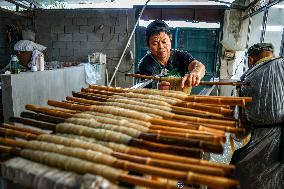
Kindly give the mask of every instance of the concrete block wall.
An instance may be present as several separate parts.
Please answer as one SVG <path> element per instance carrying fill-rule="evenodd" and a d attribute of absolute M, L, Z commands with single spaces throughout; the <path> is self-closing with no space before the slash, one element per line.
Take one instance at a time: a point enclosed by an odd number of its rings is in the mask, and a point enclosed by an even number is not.
<path fill-rule="evenodd" d="M 233 50 L 235 53 L 235 58 L 232 60 L 228 60 L 221 58 L 220 77 L 220 79 L 239 79 L 242 74 L 243 74 L 244 62 L 245 58 L 244 53 L 246 41 L 246 34 L 247 24 L 241 20 L 242 12 L 243 11 L 235 10 L 226 10 L 225 12 L 224 21 L 224 25 L 223 32 L 224 30 L 223 38 L 221 43 L 223 48 L 222 53 L 224 54 L 225 50 Z"/>
<path fill-rule="evenodd" d="M 222 51 L 220 72 L 220 77 L 221 81 L 234 81 L 239 80 L 244 71 L 245 65 L 244 66 L 245 56 L 246 35 L 247 31 L 247 23 L 241 19 L 243 12 L 239 10 L 226 10 L 224 17 L 224 23 L 222 45 L 223 48 Z M 219 86 L 219 95 L 227 96 L 231 96 L 235 94 L 235 88 L 231 86 Z M 223 58 L 225 50 L 234 50 L 235 56 L 233 60 L 227 60 Z"/>
<path fill-rule="evenodd" d="M 9 63 L 11 53 L 12 53 L 9 47 L 7 33 L 7 25 L 8 25 L 12 24 L 17 26 L 22 29 L 31 29 L 32 27 L 32 20 L 28 18 L 24 17 L 18 16 L 4 12 L 0 11 L 0 69 L 1 69 Z"/>
<path fill-rule="evenodd" d="M 51 61 L 72 61 L 87 62 L 87 56 L 92 53 L 99 52 L 106 54 L 107 58 L 107 67 L 109 78 L 111 78 L 117 63 L 121 55 L 133 28 L 135 24 L 135 9 L 81 9 L 79 10 L 51 10 L 37 11 L 35 15 L 35 29 L 37 33 L 37 42 L 47 47 L 46 54 L 46 60 Z M 117 74 L 114 85 L 122 87 L 129 87 L 133 85 L 133 79 L 124 77 L 124 71 L 133 71 L 134 60 L 128 60 L 124 58 Z M 135 55 L 134 40 L 135 42 L 134 36 L 127 51 L 132 51 Z"/>
<path fill-rule="evenodd" d="M 37 10 L 35 13 L 34 24 L 32 29 L 36 32 L 36 42 L 47 47 L 45 54 L 45 59 L 48 61 L 70 61 L 87 62 L 87 56 L 92 53 L 97 52 L 101 52 L 107 55 L 107 67 L 109 78 L 111 78 L 120 57 L 135 24 L 135 9 L 78 9 L 76 10 Z M 20 22 L 25 28 L 30 25 L 33 21 L 17 16 L 6 15 L 0 12 L 0 64 L 3 62 L 7 63 L 11 55 L 7 55 L 7 49 L 5 30 L 5 25 L 9 23 Z M 126 78 L 122 72 L 128 71 L 132 72 L 134 67 L 134 60 L 128 60 L 124 58 L 117 74 L 114 85 L 122 87 L 129 87 L 133 85 L 133 79 L 129 77 Z M 135 50 L 134 46 L 135 38 L 133 37 L 127 51 L 132 51 L 135 56 Z"/>

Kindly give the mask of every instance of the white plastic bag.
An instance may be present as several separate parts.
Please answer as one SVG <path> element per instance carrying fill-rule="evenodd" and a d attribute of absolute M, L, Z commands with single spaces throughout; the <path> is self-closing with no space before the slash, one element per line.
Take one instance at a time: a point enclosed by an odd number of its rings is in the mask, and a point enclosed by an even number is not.
<path fill-rule="evenodd" d="M 100 64 L 93 64 L 93 65 L 89 63 L 83 63 L 79 65 L 84 65 L 86 76 L 86 81 L 89 85 L 96 84 L 96 82 L 102 78 L 101 74 L 103 74 L 102 71 L 102 65 Z"/>

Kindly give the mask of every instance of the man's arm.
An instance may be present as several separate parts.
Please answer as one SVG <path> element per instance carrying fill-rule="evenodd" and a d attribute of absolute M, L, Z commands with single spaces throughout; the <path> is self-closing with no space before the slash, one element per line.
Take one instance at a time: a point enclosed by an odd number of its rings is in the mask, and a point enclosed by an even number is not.
<path fill-rule="evenodd" d="M 203 77 L 204 77 L 205 73 L 205 66 L 200 62 L 196 60 L 193 60 L 189 65 L 188 67 L 189 73 L 184 76 L 182 80 L 181 87 L 183 88 L 186 83 L 189 86 L 195 86 L 199 85 L 200 82 Z"/>

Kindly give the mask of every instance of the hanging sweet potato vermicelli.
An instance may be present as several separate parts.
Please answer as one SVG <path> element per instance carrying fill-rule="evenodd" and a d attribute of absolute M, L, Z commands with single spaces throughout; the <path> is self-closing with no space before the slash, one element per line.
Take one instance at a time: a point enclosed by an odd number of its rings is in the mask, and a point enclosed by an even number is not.
<path fill-rule="evenodd" d="M 77 148 L 72 148 L 50 143 L 45 142 L 31 141 L 29 142 L 17 141 L 10 139 L 6 139 L 0 138 L 0 142 L 10 145 L 22 148 L 52 153 L 56 153 L 57 154 L 47 155 L 47 153 L 42 156 L 40 155 L 39 159 L 46 158 L 48 157 L 47 163 L 59 165 L 58 163 L 63 163 L 60 161 L 58 161 L 56 156 L 61 155 L 67 156 L 66 161 L 64 168 L 69 169 L 70 164 L 76 163 L 73 158 L 78 158 L 92 162 L 97 163 L 95 168 L 99 169 L 95 173 L 113 181 L 115 180 L 119 180 L 117 175 L 121 175 L 123 173 L 110 168 L 107 166 L 113 166 L 119 168 L 123 168 L 127 170 L 131 170 L 136 171 L 142 173 L 151 174 L 173 179 L 184 180 L 186 183 L 203 184 L 214 187 L 214 186 L 218 186 L 222 188 L 230 188 L 237 184 L 237 182 L 232 180 L 220 177 L 214 176 L 208 176 L 191 172 L 187 172 L 177 171 L 149 166 L 142 166 L 138 164 L 128 162 L 114 158 L 114 157 L 93 151 L 88 151 L 83 149 Z M 76 170 L 79 171 L 85 172 L 84 167 L 80 170 Z M 21 153 L 25 153 L 24 149 Z M 225 182 L 227 186 L 223 186 Z M 200 179 L 203 179 L 206 178 L 206 181 Z M 29 156 L 34 152 L 28 154 Z M 38 153 L 35 153 L 37 157 Z M 24 154 L 26 158 L 27 154 Z M 83 166 L 82 162 L 80 165 Z M 110 171 L 115 171 L 111 173 Z"/>
<path fill-rule="evenodd" d="M 4 132 L 10 136 L 15 136 L 26 139 L 36 139 L 42 141 L 73 147 L 77 147 L 101 152 L 105 154 L 113 155 L 115 157 L 121 158 L 125 160 L 130 160 L 136 162 L 141 163 L 141 161 L 148 164 L 170 168 L 174 168 L 180 170 L 194 170 L 202 173 L 203 168 L 206 168 L 206 171 L 212 172 L 212 174 L 220 174 L 224 173 L 230 175 L 234 167 L 225 165 L 209 162 L 202 160 L 190 158 L 186 158 L 170 155 L 163 154 L 154 152 L 150 152 L 145 150 L 140 149 L 126 146 L 122 144 L 118 144 L 111 142 L 100 141 L 94 139 L 76 135 L 64 134 L 60 134 L 60 136 L 55 135 L 43 134 L 39 135 L 29 134 L 33 137 L 27 137 L 29 133 L 18 131 L 19 127 L 17 126 L 10 126 L 12 129 L 5 129 L 11 132 Z M 143 160 L 137 158 L 142 156 L 147 158 Z M 159 162 L 156 158 L 163 160 L 163 163 Z M 217 170 L 213 169 L 211 171 L 210 167 L 218 169 Z M 135 158 L 128 154 L 133 154 L 136 158 Z M 220 169 L 224 171 L 220 173 Z M 20 135 L 17 133 L 23 133 Z M 172 162 L 174 160 L 176 163 Z M 180 164 L 177 162 L 182 162 Z M 191 163 L 193 166 L 192 168 Z"/>
<path fill-rule="evenodd" d="M 226 130 L 235 133 L 240 133 L 244 130 L 236 127 L 238 123 L 232 116 L 231 105 L 243 106 L 249 99 L 242 98 L 212 97 L 207 98 L 199 96 L 189 97 L 180 92 L 170 91 L 165 92 L 145 89 L 136 90 L 96 86 L 81 90 L 84 92 L 73 92 L 77 97 L 67 97 L 67 102 L 49 101 L 48 104 L 57 108 L 49 108 L 27 105 L 27 109 L 38 113 L 23 113 L 22 116 L 28 118 L 19 118 L 15 117 L 10 120 L 52 131 L 60 136 L 55 136 L 26 129 L 16 130 L 14 126 L 6 125 L 0 132 L 34 141 L 29 142 L 1 140 L 7 145 L 22 148 L 20 155 L 32 159 L 31 155 L 24 152 L 31 149 L 37 158 L 33 159 L 57 167 L 59 161 L 53 159 L 53 153 L 72 158 L 63 166 L 69 170 L 78 171 L 77 167 L 73 167 L 73 157 L 91 161 L 96 164 L 103 164 L 112 168 L 128 170 L 150 175 L 154 175 L 165 178 L 183 180 L 187 183 L 206 185 L 212 188 L 237 188 L 238 182 L 222 177 L 231 174 L 232 166 L 211 163 L 197 158 L 187 158 L 190 156 L 199 158 L 202 151 L 219 152 L 217 146 L 225 140 L 224 134 Z M 114 178 L 110 175 L 99 171 L 94 174 L 99 174 L 112 180 L 123 181 L 137 185 L 158 187 L 176 187 L 172 185 L 166 186 L 159 183 L 153 183 L 141 178 L 130 178 L 125 175 Z M 90 171 L 80 164 L 85 172 Z M 41 158 L 49 156 L 48 161 Z M 206 111 L 207 107 L 211 111 Z M 205 109 L 196 109 L 201 107 Z"/>

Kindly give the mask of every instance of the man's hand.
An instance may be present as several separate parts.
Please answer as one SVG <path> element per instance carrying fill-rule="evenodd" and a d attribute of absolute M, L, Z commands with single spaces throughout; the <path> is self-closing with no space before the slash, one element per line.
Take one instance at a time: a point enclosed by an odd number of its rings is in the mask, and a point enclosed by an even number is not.
<path fill-rule="evenodd" d="M 161 81 L 158 85 L 158 89 L 161 90 L 169 90 L 170 88 L 170 83 L 166 81 Z"/>
<path fill-rule="evenodd" d="M 205 73 L 205 66 L 200 62 L 196 60 L 193 60 L 189 65 L 189 70 L 190 72 L 183 77 L 182 80 L 181 84 L 181 88 L 184 88 L 185 85 L 191 86 L 195 86 L 199 85 L 200 82 L 203 77 L 204 77 Z"/>
<path fill-rule="evenodd" d="M 190 73 L 185 75 L 182 79 L 181 86 L 181 88 L 184 88 L 185 85 L 191 86 L 195 86 L 199 85 L 201 78 L 201 77 L 198 71 L 194 71 Z"/>

